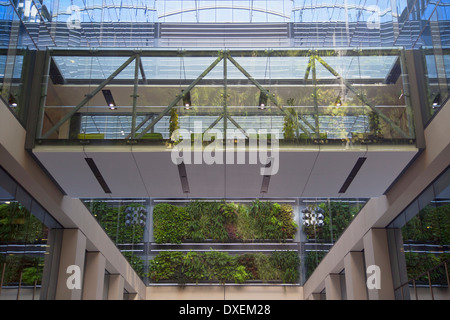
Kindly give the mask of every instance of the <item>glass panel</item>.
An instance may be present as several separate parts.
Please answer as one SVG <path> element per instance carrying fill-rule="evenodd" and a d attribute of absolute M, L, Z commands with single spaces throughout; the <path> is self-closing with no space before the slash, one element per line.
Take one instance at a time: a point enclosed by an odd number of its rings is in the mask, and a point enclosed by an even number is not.
<path fill-rule="evenodd" d="M 181 57 L 179 52 L 171 50 L 143 51 L 138 69 L 135 127 L 136 135 L 132 137 L 135 61 L 129 60 L 129 56 L 110 51 L 90 56 L 89 52 L 79 50 L 68 56 L 54 55 L 49 94 L 46 99 L 45 116 L 42 120 L 43 138 L 67 140 L 76 144 L 81 139 L 88 139 L 95 143 L 105 140 L 112 140 L 116 143 L 124 143 L 131 138 L 140 137 L 137 142 L 162 146 L 170 142 L 174 128 L 169 130 L 170 117 L 177 117 L 178 128 L 193 132 L 195 122 L 204 132 L 209 128 L 234 130 L 240 139 L 264 129 L 280 139 L 280 146 L 320 144 L 340 149 L 365 148 L 370 144 L 415 146 L 413 122 L 409 108 L 402 92 L 406 89 L 401 76 L 402 65 L 401 52 L 394 49 L 361 51 L 323 50 L 312 53 L 305 50 L 278 50 L 269 55 L 264 51 L 230 51 L 230 59 L 226 55 L 227 71 L 224 75 L 224 58 L 213 51 L 186 50 Z M 97 87 L 116 70 L 120 72 L 103 87 Z M 131 62 L 121 71 L 117 69 L 126 61 Z M 99 92 L 88 100 L 91 92 Z M 112 97 L 108 98 L 103 91 L 108 91 Z M 39 143 L 46 143 L 46 139 L 38 139 Z"/>
<path fill-rule="evenodd" d="M 448 265 L 450 257 L 447 246 L 450 240 L 450 198 L 443 185 L 449 185 L 447 170 L 420 196 L 418 200 L 408 207 L 408 213 L 402 213 L 390 226 L 395 227 L 405 214 L 409 216 L 405 225 L 401 227 L 403 242 L 403 250 L 405 254 L 406 270 L 408 282 L 400 284 L 404 287 L 408 283 L 412 299 L 440 299 L 439 290 L 448 288 Z M 433 192 L 435 184 L 440 192 L 437 194 Z"/>
<path fill-rule="evenodd" d="M 303 223 L 301 238 L 304 243 L 304 254 L 303 261 L 305 270 L 305 281 L 309 277 L 334 244 L 345 230 L 367 201 L 367 199 L 303 199 L 300 206 L 301 216 L 301 220 Z"/>

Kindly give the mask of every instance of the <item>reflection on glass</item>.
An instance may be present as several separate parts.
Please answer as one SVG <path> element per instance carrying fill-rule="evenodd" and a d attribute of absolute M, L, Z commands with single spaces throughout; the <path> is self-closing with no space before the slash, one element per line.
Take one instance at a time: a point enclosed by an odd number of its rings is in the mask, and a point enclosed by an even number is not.
<path fill-rule="evenodd" d="M 138 275 L 144 277 L 144 241 L 148 212 L 148 205 L 146 200 L 107 200 L 99 199 L 97 200 L 85 200 L 84 203 L 97 220 L 106 233 L 121 251 Z"/>
<path fill-rule="evenodd" d="M 138 66 L 134 56 L 121 55 L 111 56 L 109 51 L 93 56 L 85 51 L 79 51 L 79 55 L 64 56 L 56 54 L 51 58 L 54 65 L 49 84 L 52 89 L 47 96 L 41 134 L 43 139 L 97 140 L 128 140 L 132 138 L 158 145 L 164 145 L 164 140 L 170 139 L 169 114 L 174 110 L 179 118 L 179 128 L 191 131 L 201 128 L 203 133 L 208 129 L 237 129 L 238 134 L 252 130 L 278 130 L 281 145 L 304 145 L 321 143 L 346 148 L 370 144 L 401 144 L 413 146 L 415 141 L 413 122 L 408 103 L 403 92 L 408 90 L 401 74 L 403 66 L 401 51 L 394 49 L 361 51 L 323 50 L 313 52 L 305 50 L 281 50 L 273 54 L 262 51 L 232 51 L 224 53 L 198 50 L 187 51 L 182 55 L 173 50 L 141 52 Z M 109 90 L 116 104 L 114 110 L 110 110 L 106 101 L 100 94 L 92 95 L 99 88 Z M 259 105 L 259 99 L 262 93 L 268 98 L 263 109 Z M 188 94 L 190 98 L 189 110 L 183 106 L 183 100 Z M 133 90 L 137 90 L 137 98 L 133 100 Z"/>
<path fill-rule="evenodd" d="M 38 291 L 41 286 L 44 264 L 44 255 L 48 234 L 48 229 L 19 202 L 11 201 L 0 203 L 0 266 L 2 278 L 0 299 L 39 299 Z"/>
<path fill-rule="evenodd" d="M 439 298 L 439 290 L 448 288 L 450 285 L 449 280 L 448 265 L 450 261 L 450 252 L 448 248 L 450 241 L 450 214 L 449 171 L 447 170 L 428 188 L 401 214 L 393 221 L 390 227 L 395 228 L 400 228 L 403 240 L 403 248 L 406 266 L 407 277 L 396 290 L 404 287 L 409 288 L 411 299 L 432 299 Z"/>
<path fill-rule="evenodd" d="M 303 204 L 302 215 L 301 219 L 303 222 L 302 233 L 305 249 L 304 256 L 305 273 L 306 281 L 327 253 L 345 230 L 364 205 L 367 199 L 327 199 L 323 200 L 317 199 L 304 199 Z"/>

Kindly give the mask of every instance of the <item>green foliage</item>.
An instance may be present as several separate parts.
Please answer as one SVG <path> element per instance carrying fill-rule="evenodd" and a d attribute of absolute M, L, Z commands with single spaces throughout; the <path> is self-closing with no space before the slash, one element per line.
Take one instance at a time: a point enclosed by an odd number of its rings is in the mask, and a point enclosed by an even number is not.
<path fill-rule="evenodd" d="M 179 129 L 179 119 L 178 114 L 176 108 L 172 108 L 170 111 L 169 130 L 169 136 L 172 137 L 173 132 Z"/>
<path fill-rule="evenodd" d="M 283 126 L 284 140 L 285 140 L 289 141 L 294 139 L 295 137 L 295 131 L 297 127 L 297 124 L 295 119 L 298 119 L 298 116 L 294 108 L 290 107 L 284 109 L 289 113 L 285 115 L 284 118 Z M 293 103 L 288 98 L 288 105 L 290 101 L 292 103 Z"/>
<path fill-rule="evenodd" d="M 270 281 L 281 280 L 282 275 L 281 271 L 277 269 L 274 265 L 274 260 L 268 255 L 261 253 L 254 254 L 255 260 L 255 264 L 257 271 L 258 279 L 264 282 Z"/>
<path fill-rule="evenodd" d="M 164 251 L 159 253 L 156 257 L 151 260 L 149 266 L 149 276 L 152 280 L 157 282 L 161 280 L 170 280 L 178 277 L 175 276 L 180 272 L 183 263 L 183 253 L 179 252 Z"/>
<path fill-rule="evenodd" d="M 276 203 L 264 202 L 257 200 L 249 206 L 239 205 L 234 203 L 197 201 L 193 201 L 182 208 L 167 204 L 158 204 L 154 209 L 154 235 L 156 243 L 164 243 L 168 242 L 179 243 L 185 239 L 189 239 L 195 242 L 200 242 L 210 238 L 215 241 L 224 242 L 236 240 L 258 240 L 267 239 L 280 241 L 293 238 L 298 228 L 297 224 L 293 220 L 293 211 L 290 205 L 280 205 Z"/>
<path fill-rule="evenodd" d="M 0 274 L 3 270 L 4 263 L 6 263 L 6 267 L 3 281 L 3 285 L 14 284 L 18 284 L 20 279 L 20 275 L 22 272 L 22 278 L 21 283 L 28 285 L 34 285 L 34 283 L 40 284 L 42 280 L 42 275 L 44 263 L 44 258 L 40 257 L 36 257 L 25 255 L 9 254 L 11 255 L 0 255 Z"/>
<path fill-rule="evenodd" d="M 306 278 L 310 278 L 309 277 L 313 272 L 327 253 L 328 252 L 322 251 L 308 251 L 305 257 Z"/>
<path fill-rule="evenodd" d="M 266 202 L 262 202 L 256 199 L 249 208 L 249 216 L 254 222 L 253 228 L 256 230 L 256 239 L 285 240 L 289 238 L 293 238 L 296 232 L 298 227 L 293 220 L 293 211 L 291 206 L 287 205 L 281 205 L 277 203 Z"/>
<path fill-rule="evenodd" d="M 138 243 L 142 242 L 144 233 L 144 227 L 138 225 L 126 226 L 126 214 L 125 209 L 128 207 L 139 208 L 144 206 L 139 203 L 132 203 L 125 206 L 113 206 L 109 203 L 102 201 L 95 201 L 88 204 L 87 207 L 94 216 L 110 238 L 116 243 Z"/>
<path fill-rule="evenodd" d="M 180 243 L 185 237 L 187 233 L 187 229 L 189 218 L 188 214 L 185 209 L 185 208 L 172 205 L 165 203 L 156 204 L 153 210 L 154 234 L 155 243 Z"/>
<path fill-rule="evenodd" d="M 280 271 L 281 275 L 281 280 L 285 283 L 296 283 L 299 279 L 299 273 L 300 259 L 296 251 L 276 251 L 272 253 L 271 259 L 273 264 L 276 269 Z"/>
<path fill-rule="evenodd" d="M 402 229 L 403 239 L 407 240 L 423 242 L 432 242 L 440 244 L 446 244 L 450 243 L 450 205 L 438 206 L 440 207 L 427 206 L 417 215 L 412 218 Z"/>
<path fill-rule="evenodd" d="M 265 255 L 261 253 L 253 254 L 247 254 L 240 256 L 233 256 L 227 253 L 212 250 L 205 252 L 195 252 L 191 251 L 185 254 L 178 252 L 162 252 L 150 261 L 149 270 L 149 277 L 152 281 L 157 282 L 164 280 L 181 284 L 190 283 L 197 283 L 201 281 L 225 283 L 227 282 L 242 283 L 248 280 L 259 280 L 268 281 L 275 280 L 282 281 L 286 283 L 297 283 L 299 275 L 298 270 L 300 261 L 296 252 L 290 251 L 275 252 L 271 255 Z"/>
<path fill-rule="evenodd" d="M 9 204 L 0 204 L 0 242 L 7 243 L 42 243 L 47 236 L 47 229 L 43 223 L 28 211 L 24 206 L 17 202 L 12 202 Z"/>
<path fill-rule="evenodd" d="M 446 284 L 446 280 L 445 267 L 437 268 L 436 267 L 446 261 L 448 262 L 450 258 L 450 254 L 446 253 L 440 254 L 411 252 L 405 252 L 405 257 L 407 268 L 408 280 L 428 280 L 427 272 L 429 271 L 431 280 L 434 284 L 439 283 Z"/>
<path fill-rule="evenodd" d="M 369 123 L 370 133 L 374 135 L 375 136 L 380 136 L 381 134 L 380 122 L 379 115 L 375 112 L 371 111 L 373 112 L 370 112 L 368 117 Z"/>

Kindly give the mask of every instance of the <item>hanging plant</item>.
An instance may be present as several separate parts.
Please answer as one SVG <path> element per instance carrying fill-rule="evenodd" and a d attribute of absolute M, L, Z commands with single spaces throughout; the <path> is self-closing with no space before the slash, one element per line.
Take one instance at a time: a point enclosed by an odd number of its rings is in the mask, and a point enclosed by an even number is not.
<path fill-rule="evenodd" d="M 173 107 L 170 111 L 169 130 L 169 140 L 170 138 L 173 142 L 177 142 L 179 138 L 177 137 L 173 137 L 173 133 L 180 128 L 179 125 L 179 118 L 177 110 L 174 108 Z"/>
<path fill-rule="evenodd" d="M 283 130 L 284 136 L 284 140 L 288 141 L 292 141 L 295 137 L 295 132 L 296 124 L 294 119 L 297 118 L 297 114 L 294 108 L 290 107 L 285 110 L 289 113 L 284 116 Z M 290 106 L 293 106 L 294 103 L 293 98 L 289 98 L 286 103 Z"/>

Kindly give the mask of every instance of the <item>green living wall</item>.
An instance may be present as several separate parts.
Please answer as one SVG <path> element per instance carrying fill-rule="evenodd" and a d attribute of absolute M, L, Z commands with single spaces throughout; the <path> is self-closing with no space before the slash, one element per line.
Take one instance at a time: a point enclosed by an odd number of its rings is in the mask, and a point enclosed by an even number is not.
<path fill-rule="evenodd" d="M 409 280 L 419 280 L 428 285 L 428 280 L 435 284 L 447 285 L 447 277 L 444 262 L 450 263 L 450 254 L 447 249 L 450 243 L 450 204 L 444 205 L 429 205 L 424 208 L 405 225 L 402 229 L 403 242 L 408 246 L 408 244 L 416 245 L 421 244 L 426 245 L 431 248 L 429 252 L 419 251 L 413 251 L 408 247 L 405 248 L 405 255 L 408 277 Z"/>
<path fill-rule="evenodd" d="M 33 215 L 22 205 L 18 202 L 0 204 L 0 244 L 6 246 L 0 257 L 0 275 L 2 275 L 2 285 L 28 285 L 41 284 L 44 264 L 44 259 L 43 254 L 27 254 L 18 252 L 17 249 L 10 249 L 15 251 L 9 253 L 9 246 L 21 245 L 25 253 L 27 245 L 35 251 L 34 245 L 41 245 L 46 244 L 48 235 L 48 230 L 42 222 Z"/>
<path fill-rule="evenodd" d="M 256 200 L 249 205 L 221 202 L 193 201 L 182 207 L 164 203 L 156 204 L 153 210 L 154 238 L 156 243 L 180 243 L 187 239 L 196 242 L 204 241 L 208 239 L 221 242 L 240 241 L 268 240 L 283 241 L 294 237 L 298 227 L 293 218 L 293 208 L 289 205 Z"/>
<path fill-rule="evenodd" d="M 257 280 L 265 282 L 272 281 L 287 283 L 297 283 L 299 279 L 299 272 L 300 260 L 296 251 L 276 251 L 271 254 L 251 253 L 233 256 L 225 252 L 211 250 L 206 252 L 197 252 L 191 251 L 187 253 L 172 251 L 160 252 L 150 263 L 148 278 L 153 282 L 175 282 L 180 284 L 206 282 L 233 283 L 241 283 L 252 280 Z"/>

